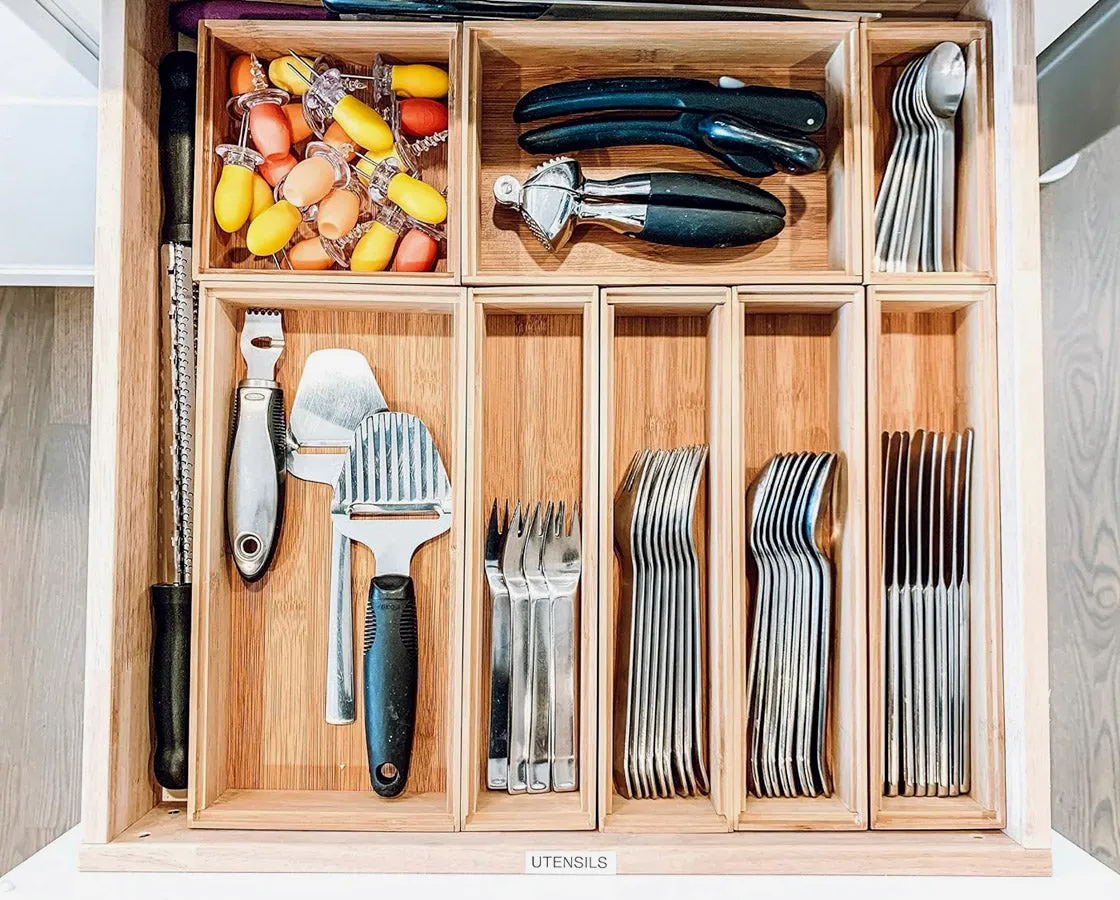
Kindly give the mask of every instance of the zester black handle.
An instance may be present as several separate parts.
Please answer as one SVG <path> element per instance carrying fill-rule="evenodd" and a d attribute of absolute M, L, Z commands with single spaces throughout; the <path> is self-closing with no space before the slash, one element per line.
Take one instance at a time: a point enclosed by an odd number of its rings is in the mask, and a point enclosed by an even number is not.
<path fill-rule="evenodd" d="M 686 113 L 665 119 L 647 118 L 619 118 L 615 116 L 597 116 L 550 124 L 522 133 L 518 139 L 519 146 L 528 153 L 554 155 L 581 150 L 623 146 L 655 145 L 680 147 L 695 150 L 716 158 L 738 174 L 748 177 L 764 177 L 775 173 L 776 168 L 764 155 L 737 148 L 732 151 L 706 143 L 698 127 L 704 117 L 698 114 Z"/>
<path fill-rule="evenodd" d="M 388 798 L 396 797 L 404 791 L 409 773 L 415 724 L 418 677 L 418 635 L 414 583 L 410 576 L 386 574 L 375 577 L 371 583 L 366 616 L 364 650 L 364 695 L 367 754 L 371 783 L 377 795 Z"/>
<path fill-rule="evenodd" d="M 164 208 L 161 242 L 191 244 L 196 82 L 197 58 L 192 51 L 176 51 L 166 55 L 161 61 L 159 71 L 161 90 L 159 117 L 159 165 Z"/>
<path fill-rule="evenodd" d="M 189 693 L 191 625 L 191 584 L 158 584 L 152 586 L 150 592 L 153 622 L 151 664 L 151 699 L 154 722 L 155 742 L 153 768 L 157 783 L 169 790 L 182 790 L 187 788 L 188 764 Z"/>
<path fill-rule="evenodd" d="M 784 218 L 786 210 L 783 203 L 770 192 L 749 183 L 713 175 L 688 173 L 656 172 L 641 177 L 648 178 L 650 185 L 648 203 L 652 206 L 681 207 L 692 207 L 716 210 L 732 210 L 756 212 L 775 217 Z"/>
<path fill-rule="evenodd" d="M 751 85 L 735 88 L 722 88 L 701 79 L 648 77 L 637 76 L 577 80 L 546 85 L 527 92 L 516 105 L 513 114 L 514 121 L 520 123 L 558 117 L 616 110 L 643 110 L 688 111 L 707 114 L 724 113 L 800 134 L 816 133 L 824 126 L 827 113 L 825 101 L 819 94 L 809 91 Z"/>

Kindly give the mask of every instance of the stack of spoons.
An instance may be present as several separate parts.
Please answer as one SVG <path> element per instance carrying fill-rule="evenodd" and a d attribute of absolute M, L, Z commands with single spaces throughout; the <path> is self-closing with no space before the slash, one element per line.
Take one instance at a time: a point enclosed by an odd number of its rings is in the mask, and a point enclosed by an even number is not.
<path fill-rule="evenodd" d="M 963 52 L 955 43 L 942 42 L 927 54 L 910 61 L 896 85 L 892 102 L 892 113 L 896 126 L 896 139 L 875 205 L 875 270 L 891 272 L 947 272 L 955 269 L 956 117 L 965 90 L 966 68 Z"/>
<path fill-rule="evenodd" d="M 831 487 L 836 469 L 837 454 L 807 452 L 774 456 L 758 476 L 748 501 L 749 524 L 748 547 L 753 566 L 750 653 L 747 685 L 749 746 L 748 770 L 749 790 L 756 797 L 830 796 L 832 791 L 827 748 L 830 660 L 834 603 L 833 534 Z"/>

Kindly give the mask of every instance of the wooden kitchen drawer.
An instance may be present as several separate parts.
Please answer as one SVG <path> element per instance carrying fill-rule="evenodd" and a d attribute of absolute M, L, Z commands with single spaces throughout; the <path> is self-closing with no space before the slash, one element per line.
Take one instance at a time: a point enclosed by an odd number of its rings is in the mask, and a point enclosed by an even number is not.
<path fill-rule="evenodd" d="M 196 539 L 192 673 L 192 777 L 188 797 L 188 818 L 194 826 L 217 828 L 452 831 L 458 827 L 458 750 L 461 715 L 460 669 L 461 609 L 460 535 L 464 516 L 460 449 L 464 439 L 462 352 L 465 314 L 461 289 L 376 289 L 361 285 L 271 288 L 259 283 L 244 285 L 212 282 L 201 289 L 196 430 Z M 276 373 L 290 411 L 304 362 L 310 352 L 330 346 L 359 350 L 369 359 L 389 408 L 418 415 L 430 428 L 455 492 L 452 530 L 420 547 L 410 565 L 416 588 L 420 674 L 412 762 L 406 792 L 390 802 L 374 798 L 367 769 L 361 682 L 362 637 L 369 583 L 375 572 L 373 554 L 352 542 L 353 629 L 357 715 L 350 725 L 330 725 L 324 720 L 331 527 L 329 516 L 331 488 L 287 476 L 283 522 L 275 558 L 262 579 L 249 585 L 240 578 L 227 545 L 225 520 L 226 464 L 232 397 L 245 369 L 237 346 L 246 308 L 280 308 L 286 342 Z"/>
<path fill-rule="evenodd" d="M 719 40 L 713 39 L 713 23 L 671 23 L 599 22 L 591 30 L 583 23 L 498 23 L 468 26 L 464 40 L 465 67 L 469 83 L 463 117 L 468 130 L 464 182 L 464 278 L 468 283 L 731 284 L 741 281 L 859 281 L 861 268 L 860 185 L 858 142 L 858 30 L 850 23 L 719 23 Z M 826 168 L 809 175 L 775 174 L 760 183 L 787 206 L 787 228 L 774 239 L 752 247 L 725 250 L 673 249 L 639 241 L 597 226 L 585 226 L 557 253 L 549 252 L 533 237 L 517 211 L 497 206 L 492 187 L 499 176 L 512 173 L 521 182 L 548 157 L 528 155 L 517 146 L 520 127 L 512 119 L 513 106 L 527 90 L 557 81 L 613 75 L 645 75 L 670 68 L 673 76 L 715 80 L 728 72 L 745 81 L 816 91 L 827 99 L 828 117 L 825 129 L 813 137 L 827 152 Z M 587 178 L 608 179 L 631 173 L 671 169 L 732 176 L 717 160 L 690 150 L 648 145 L 577 153 Z"/>
<path fill-rule="evenodd" d="M 889 14 L 883 21 L 400 24 L 219 22 L 201 28 L 194 250 L 201 285 L 196 473 L 190 773 L 185 796 L 166 795 L 151 779 L 150 585 L 169 576 L 166 324 L 157 151 L 158 61 L 172 46 L 164 1 L 108 0 L 103 33 L 91 486 L 82 868 L 109 870 L 523 872 L 531 852 L 615 853 L 619 873 L 1042 874 L 1050 870 L 1045 568 L 1036 133 L 1031 5 L 1025 0 L 872 4 Z M 225 427 L 240 364 L 235 335 L 247 306 L 283 308 L 288 343 L 280 374 L 290 403 L 306 353 L 323 346 L 353 346 L 366 354 L 391 405 L 422 414 L 433 428 L 455 487 L 452 531 L 418 552 L 422 668 L 414 771 L 403 797 L 386 802 L 369 791 L 360 718 L 352 727 L 323 725 L 321 690 L 326 580 L 325 539 L 324 489 L 289 479 L 289 514 L 273 572 L 247 588 L 233 570 L 224 538 Z M 321 50 L 362 66 L 380 52 L 402 61 L 446 62 L 452 82 L 446 176 L 451 217 L 440 270 L 424 275 L 277 272 L 240 266 L 235 248 L 207 226 L 216 168 L 211 157 L 230 53 Z M 763 180 L 791 209 L 789 226 L 774 242 L 727 254 L 668 250 L 588 227 L 558 255 L 539 248 L 516 212 L 493 209 L 492 181 L 502 173 L 523 177 L 540 161 L 519 151 L 509 111 L 524 90 L 550 81 L 610 74 L 729 75 L 823 91 L 829 104 L 827 172 Z M 984 570 L 973 589 L 971 790 L 961 798 L 882 796 L 881 430 L 967 426 L 977 429 L 973 549 Z M 613 782 L 613 702 L 619 601 L 614 506 L 619 481 L 637 447 L 698 443 L 711 447 L 694 526 L 703 563 L 703 729 L 711 789 L 703 796 L 629 801 Z M 802 449 L 837 451 L 838 579 L 828 750 L 836 782 L 833 797 L 761 800 L 748 792 L 746 682 L 750 606 L 745 493 L 770 455 Z M 514 796 L 485 790 L 489 623 L 481 553 L 492 499 L 551 495 L 580 502 L 584 535 L 578 650 L 579 791 Z M 961 253 L 957 272 L 889 279 L 869 268 L 868 221 L 890 141 L 881 124 L 887 82 L 908 59 L 942 39 L 958 40 L 975 63 L 962 121 Z M 650 168 L 719 172 L 709 158 L 677 149 L 631 148 L 577 154 L 593 178 Z M 354 620 L 362 621 L 371 556 L 355 549 Z M 898 15 L 945 16 L 913 27 Z"/>
<path fill-rule="evenodd" d="M 266 61 L 294 52 L 310 58 L 326 54 L 342 65 L 346 73 L 368 74 L 378 53 L 393 63 L 431 63 L 447 70 L 451 87 L 446 101 L 449 115 L 447 142 L 423 156 L 423 181 L 445 193 L 449 212 L 438 263 L 432 273 L 359 273 L 337 268 L 330 270 L 331 278 L 383 283 L 457 284 L 460 240 L 459 189 L 461 125 L 458 117 L 459 101 L 460 28 L 447 24 L 259 22 L 209 20 L 200 26 L 198 40 L 199 67 L 195 157 L 196 178 L 194 247 L 197 276 L 224 276 L 248 272 L 271 279 L 317 281 L 322 274 L 279 270 L 272 258 L 253 257 L 245 247 L 245 229 L 228 235 L 217 226 L 212 213 L 214 191 L 223 165 L 213 149 L 222 142 L 237 143 L 237 126 L 227 109 L 230 63 L 237 54 L 254 53 Z"/>

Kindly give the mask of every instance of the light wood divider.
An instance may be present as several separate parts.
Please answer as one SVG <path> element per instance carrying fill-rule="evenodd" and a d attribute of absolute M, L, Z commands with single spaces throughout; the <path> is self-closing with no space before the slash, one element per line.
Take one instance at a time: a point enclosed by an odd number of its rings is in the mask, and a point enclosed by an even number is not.
<path fill-rule="evenodd" d="M 731 763 L 734 743 L 727 726 L 732 720 L 730 708 L 731 615 L 727 565 L 730 534 L 731 341 L 731 290 L 724 288 L 622 288 L 602 290 L 600 366 L 601 376 L 599 650 L 599 823 L 607 831 L 682 833 L 728 831 L 733 804 Z M 623 798 L 614 785 L 614 748 L 613 733 L 619 570 L 615 547 L 614 496 L 633 453 L 644 448 L 667 448 L 698 443 L 709 443 L 710 455 L 698 505 L 696 529 L 701 571 L 707 573 L 701 583 L 704 688 L 710 796 L 643 800 Z"/>
<path fill-rule="evenodd" d="M 991 25 L 983 21 L 865 21 L 861 26 L 861 126 L 863 205 L 863 280 L 870 284 L 982 284 L 995 282 L 995 230 L 994 129 L 992 98 Z M 967 79 L 957 119 L 956 260 L 948 272 L 894 273 L 875 270 L 875 204 L 897 133 L 892 112 L 893 90 L 909 61 L 926 53 L 945 40 L 957 43 L 965 53 Z"/>
<path fill-rule="evenodd" d="M 201 290 L 195 496 L 195 558 L 189 819 L 197 827 L 353 830 L 455 830 L 458 826 L 461 697 L 462 529 L 465 516 L 462 454 L 465 438 L 465 301 L 462 289 L 406 288 L 373 290 L 338 286 L 313 288 L 211 283 Z M 418 607 L 420 670 L 415 739 L 408 787 L 400 799 L 373 802 L 367 767 L 361 690 L 357 690 L 357 721 L 341 727 L 324 721 L 329 581 L 330 488 L 287 477 L 285 515 L 275 559 L 262 580 L 246 586 L 232 561 L 225 532 L 225 467 L 232 395 L 245 370 L 237 344 L 246 307 L 281 308 L 286 345 L 276 372 L 289 412 L 304 361 L 313 350 L 339 346 L 361 351 L 370 362 L 390 408 L 419 415 L 431 429 L 453 485 L 452 530 L 419 548 L 411 563 Z M 374 560 L 369 550 L 353 543 L 352 580 L 356 680 L 360 683 L 361 635 Z"/>
<path fill-rule="evenodd" d="M 864 369 L 865 301 L 862 287 L 738 287 L 733 325 L 736 360 L 732 478 L 734 504 L 733 537 L 734 684 L 734 724 L 737 827 L 744 830 L 867 829 L 866 509 L 865 398 Z M 834 785 L 832 796 L 784 798 L 753 797 L 748 776 L 749 728 L 746 703 L 753 603 L 746 544 L 748 529 L 747 492 L 768 460 L 776 454 L 802 451 L 839 453 L 840 461 L 833 494 L 835 595 L 828 737 L 828 754 Z"/>
<path fill-rule="evenodd" d="M 267 61 L 294 52 L 312 59 L 326 53 L 349 74 L 369 74 L 376 54 L 393 63 L 430 63 L 448 69 L 448 141 L 423 156 L 423 181 L 445 193 L 449 212 L 437 267 L 431 272 L 397 272 L 359 273 L 337 268 L 330 270 L 330 279 L 348 282 L 450 285 L 459 284 L 461 135 L 460 111 L 460 29 L 457 25 L 436 23 L 232 21 L 207 19 L 200 25 L 198 37 L 199 69 L 195 148 L 194 246 L 196 278 L 253 278 L 322 284 L 323 272 L 296 272 L 278 269 L 272 258 L 253 257 L 245 247 L 245 230 L 229 235 L 217 227 L 213 215 L 213 195 L 223 165 L 213 149 L 222 142 L 237 143 L 237 122 L 228 111 L 230 62 L 239 54 L 252 53 Z"/>
<path fill-rule="evenodd" d="M 720 22 L 718 38 L 707 22 L 673 22 L 670 42 L 661 23 L 605 20 L 591 28 L 580 22 L 486 23 L 465 27 L 463 66 L 469 80 L 463 117 L 467 130 L 464 179 L 464 282 L 470 284 L 730 284 L 742 281 L 859 282 L 861 271 L 860 186 L 858 134 L 858 29 L 853 22 Z M 528 155 L 516 143 L 521 127 L 511 119 L 515 103 L 527 90 L 557 81 L 590 77 L 648 75 L 654 71 L 671 71 L 673 76 L 714 80 L 725 72 L 751 83 L 815 90 L 827 99 L 827 127 L 813 138 L 823 144 L 829 163 L 812 175 L 774 174 L 760 183 L 787 206 L 787 228 L 774 240 L 737 250 L 671 249 L 620 235 L 602 227 L 586 226 L 558 254 L 546 250 L 531 234 L 517 211 L 497 206 L 492 188 L 499 175 L 512 174 L 521 182 L 547 158 Z M 730 171 L 706 154 L 678 148 L 641 146 L 582 151 L 577 155 L 587 178 L 606 179 L 655 170 L 702 172 L 730 176 Z"/>
<path fill-rule="evenodd" d="M 473 289 L 470 293 L 468 324 L 469 365 L 467 470 L 468 490 L 463 743 L 462 809 L 464 830 L 500 831 L 593 829 L 596 825 L 598 641 L 598 487 L 599 481 L 598 290 L 586 287 Z M 579 789 L 574 792 L 514 795 L 485 786 L 489 716 L 490 604 L 483 568 L 487 521 L 493 500 L 512 509 L 517 501 L 564 500 L 570 517 L 572 501 L 578 501 L 582 538 L 582 579 L 577 612 L 577 776 Z"/>
<path fill-rule="evenodd" d="M 876 288 L 868 289 L 868 523 L 870 767 L 871 820 L 873 828 L 1002 828 L 1006 820 L 999 488 L 999 431 L 995 358 L 995 296 L 992 288 Z M 975 430 L 970 539 L 971 572 L 970 679 L 971 790 L 960 797 L 888 797 L 883 795 L 884 747 L 884 647 L 881 435 L 885 432 L 923 429 L 949 432 L 971 427 Z"/>

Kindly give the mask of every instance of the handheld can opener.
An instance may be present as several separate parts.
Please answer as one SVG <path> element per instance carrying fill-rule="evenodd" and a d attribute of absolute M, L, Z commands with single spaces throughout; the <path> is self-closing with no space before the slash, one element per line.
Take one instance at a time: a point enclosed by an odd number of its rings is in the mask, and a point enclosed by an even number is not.
<path fill-rule="evenodd" d="M 282 520 L 287 448 L 287 433 L 282 390 L 275 378 L 275 366 L 284 349 L 281 313 L 275 310 L 253 310 L 247 311 L 240 339 L 240 349 L 248 370 L 236 389 L 231 419 L 231 439 L 226 498 L 227 532 L 235 563 L 243 579 L 250 584 L 263 576 L 273 557 Z"/>
<path fill-rule="evenodd" d="M 560 156 L 536 168 L 523 184 L 511 175 L 503 175 L 495 181 L 494 192 L 499 204 L 519 210 L 532 233 L 548 250 L 556 252 L 568 242 L 577 223 L 594 223 L 642 240 L 660 244 L 700 248 L 742 247 L 776 236 L 784 228 L 785 207 L 777 197 L 753 185 L 713 175 L 661 172 L 633 174 L 610 180 L 586 180 L 577 161 Z"/>

